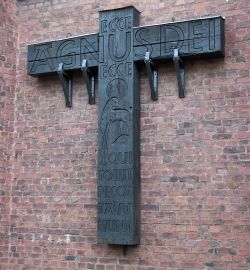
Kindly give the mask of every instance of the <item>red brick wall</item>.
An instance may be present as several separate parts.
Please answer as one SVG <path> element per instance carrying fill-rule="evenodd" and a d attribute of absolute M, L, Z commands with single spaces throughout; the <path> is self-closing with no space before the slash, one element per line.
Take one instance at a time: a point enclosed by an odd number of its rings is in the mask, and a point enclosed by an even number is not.
<path fill-rule="evenodd" d="M 150 0 L 140 1 L 40 0 L 23 0 L 18 3 L 18 26 L 17 75 L 15 102 L 15 139 L 14 144 L 12 192 L 10 253 L 8 266 L 0 261 L 0 270 L 37 270 L 91 269 L 100 270 L 159 270 L 248 270 L 250 266 L 249 210 L 250 180 L 249 110 L 250 26 L 249 14 L 250 4 L 249 0 L 180 0 L 170 1 Z M 159 65 L 159 102 L 150 101 L 149 88 L 145 70 L 141 69 L 141 158 L 142 167 L 141 236 L 141 246 L 129 248 L 127 256 L 123 256 L 122 248 L 96 244 L 96 208 L 97 198 L 96 175 L 97 147 L 97 106 L 87 105 L 87 92 L 82 77 L 77 73 L 74 78 L 73 109 L 66 108 L 60 83 L 56 76 L 35 79 L 26 75 L 26 64 L 27 44 L 98 31 L 98 10 L 132 4 L 141 12 L 140 25 L 160 23 L 212 15 L 226 16 L 226 59 L 185 61 L 187 98 L 178 99 L 176 78 L 173 64 L 168 63 Z M 4 218 L 2 224 L 7 224 L 8 217 Z M 8 115 L 11 110 L 4 110 L 4 115 Z"/>
<path fill-rule="evenodd" d="M 8 269 L 7 265 L 8 263 L 9 239 L 11 230 L 10 221 L 11 197 L 12 174 L 13 148 L 14 116 L 14 100 L 16 81 L 16 47 L 17 43 L 16 20 L 16 8 L 15 1 L 11 0 L 8 1 L 2 0 L 0 2 L 0 269 Z"/>

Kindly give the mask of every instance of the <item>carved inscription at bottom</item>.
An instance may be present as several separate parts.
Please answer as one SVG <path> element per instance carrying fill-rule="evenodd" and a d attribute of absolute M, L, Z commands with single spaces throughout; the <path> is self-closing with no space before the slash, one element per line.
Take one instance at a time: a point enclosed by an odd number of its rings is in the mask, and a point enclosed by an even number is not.
<path fill-rule="evenodd" d="M 99 232 L 107 232 L 126 233 L 130 233 L 134 232 L 134 228 L 136 224 L 135 223 L 134 225 L 132 220 L 124 219 L 120 220 L 116 219 L 111 220 L 107 219 L 103 219 L 98 221 L 98 228 Z"/>
<path fill-rule="evenodd" d="M 99 185 L 98 188 L 98 197 L 101 198 L 115 198 L 117 195 L 120 199 L 120 197 L 127 197 L 132 196 L 132 187 L 131 187 L 127 185 L 121 186 L 123 185 L 115 186 L 103 186 Z"/>
<path fill-rule="evenodd" d="M 105 181 L 131 181 L 132 177 L 132 172 L 133 174 L 132 168 L 128 169 L 123 169 L 123 168 L 121 169 L 112 169 L 100 170 L 98 171 L 99 175 L 99 180 L 100 182 Z"/>
<path fill-rule="evenodd" d="M 114 201 L 116 202 L 108 203 L 100 203 L 98 204 L 98 208 L 99 214 L 107 215 L 109 214 L 119 216 L 128 215 L 132 214 L 133 208 L 133 204 L 131 203 L 121 203 Z"/>

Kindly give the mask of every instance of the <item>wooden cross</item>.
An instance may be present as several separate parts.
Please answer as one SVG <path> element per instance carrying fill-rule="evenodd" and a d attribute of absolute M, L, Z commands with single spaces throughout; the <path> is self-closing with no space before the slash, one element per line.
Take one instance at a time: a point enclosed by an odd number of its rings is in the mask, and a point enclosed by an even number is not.
<path fill-rule="evenodd" d="M 67 107 L 72 107 L 72 71 L 81 70 L 86 83 L 90 104 L 95 104 L 95 84 L 94 76 L 95 70 L 98 66 L 99 90 L 99 114 L 98 155 L 98 242 L 103 243 L 123 245 L 139 245 L 140 237 L 140 132 L 139 123 L 140 109 L 138 67 L 136 63 L 141 62 L 145 64 L 149 80 L 152 100 L 158 100 L 157 71 L 155 63 L 159 61 L 172 60 L 175 66 L 179 91 L 179 97 L 185 97 L 185 84 L 184 67 L 181 58 L 202 57 L 222 57 L 224 53 L 224 19 L 220 16 L 166 24 L 138 27 L 139 13 L 133 6 L 100 12 L 99 33 L 75 37 L 62 40 L 47 42 L 28 46 L 28 75 L 37 76 L 50 73 L 58 73 L 65 97 Z"/>

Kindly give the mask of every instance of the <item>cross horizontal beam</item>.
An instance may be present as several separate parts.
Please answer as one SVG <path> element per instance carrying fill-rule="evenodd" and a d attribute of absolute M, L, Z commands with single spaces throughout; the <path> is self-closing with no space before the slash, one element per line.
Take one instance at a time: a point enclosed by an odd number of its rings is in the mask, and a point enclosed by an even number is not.
<path fill-rule="evenodd" d="M 221 16 L 187 21 L 149 26 L 133 27 L 133 45 L 134 61 L 144 61 L 146 51 L 150 53 L 151 60 L 156 60 L 172 59 L 174 54 L 174 49 L 178 49 L 180 57 L 184 58 L 191 57 L 199 57 L 224 56 L 224 19 Z M 62 62 L 65 70 L 81 70 L 82 60 L 87 59 L 89 68 L 98 67 L 100 61 L 104 56 L 100 55 L 99 40 L 99 33 L 87 35 L 31 45 L 28 46 L 28 74 L 32 76 L 39 76 L 45 74 L 57 72 L 58 66 Z M 108 72 L 112 72 L 112 67 L 110 67 Z M 126 67 L 120 67 L 121 70 Z"/>

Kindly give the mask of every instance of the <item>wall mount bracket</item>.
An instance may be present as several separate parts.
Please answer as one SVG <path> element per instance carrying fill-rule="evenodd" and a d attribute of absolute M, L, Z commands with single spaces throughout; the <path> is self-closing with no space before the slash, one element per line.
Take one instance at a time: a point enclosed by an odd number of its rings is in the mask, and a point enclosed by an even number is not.
<path fill-rule="evenodd" d="M 60 81 L 62 86 L 65 98 L 66 103 L 66 107 L 72 107 L 72 77 L 64 70 L 63 63 L 59 63 L 58 69 L 57 72 L 59 76 Z"/>
<path fill-rule="evenodd" d="M 174 54 L 173 59 L 176 71 L 177 81 L 178 82 L 179 96 L 180 98 L 184 98 L 186 96 L 185 85 L 185 72 L 183 63 L 181 57 L 179 55 L 179 51 L 176 47 L 176 49 L 174 49 Z"/>
<path fill-rule="evenodd" d="M 146 51 L 148 52 L 145 53 L 144 62 L 146 66 L 147 73 L 149 80 L 151 91 L 151 99 L 154 101 L 158 100 L 158 72 L 153 61 L 150 57 L 150 52 Z"/>
<path fill-rule="evenodd" d="M 87 60 L 83 58 L 81 66 L 81 70 L 83 74 L 84 80 L 85 80 L 88 93 L 88 103 L 91 105 L 95 104 L 95 83 L 94 76 L 90 69 L 87 65 Z"/>

